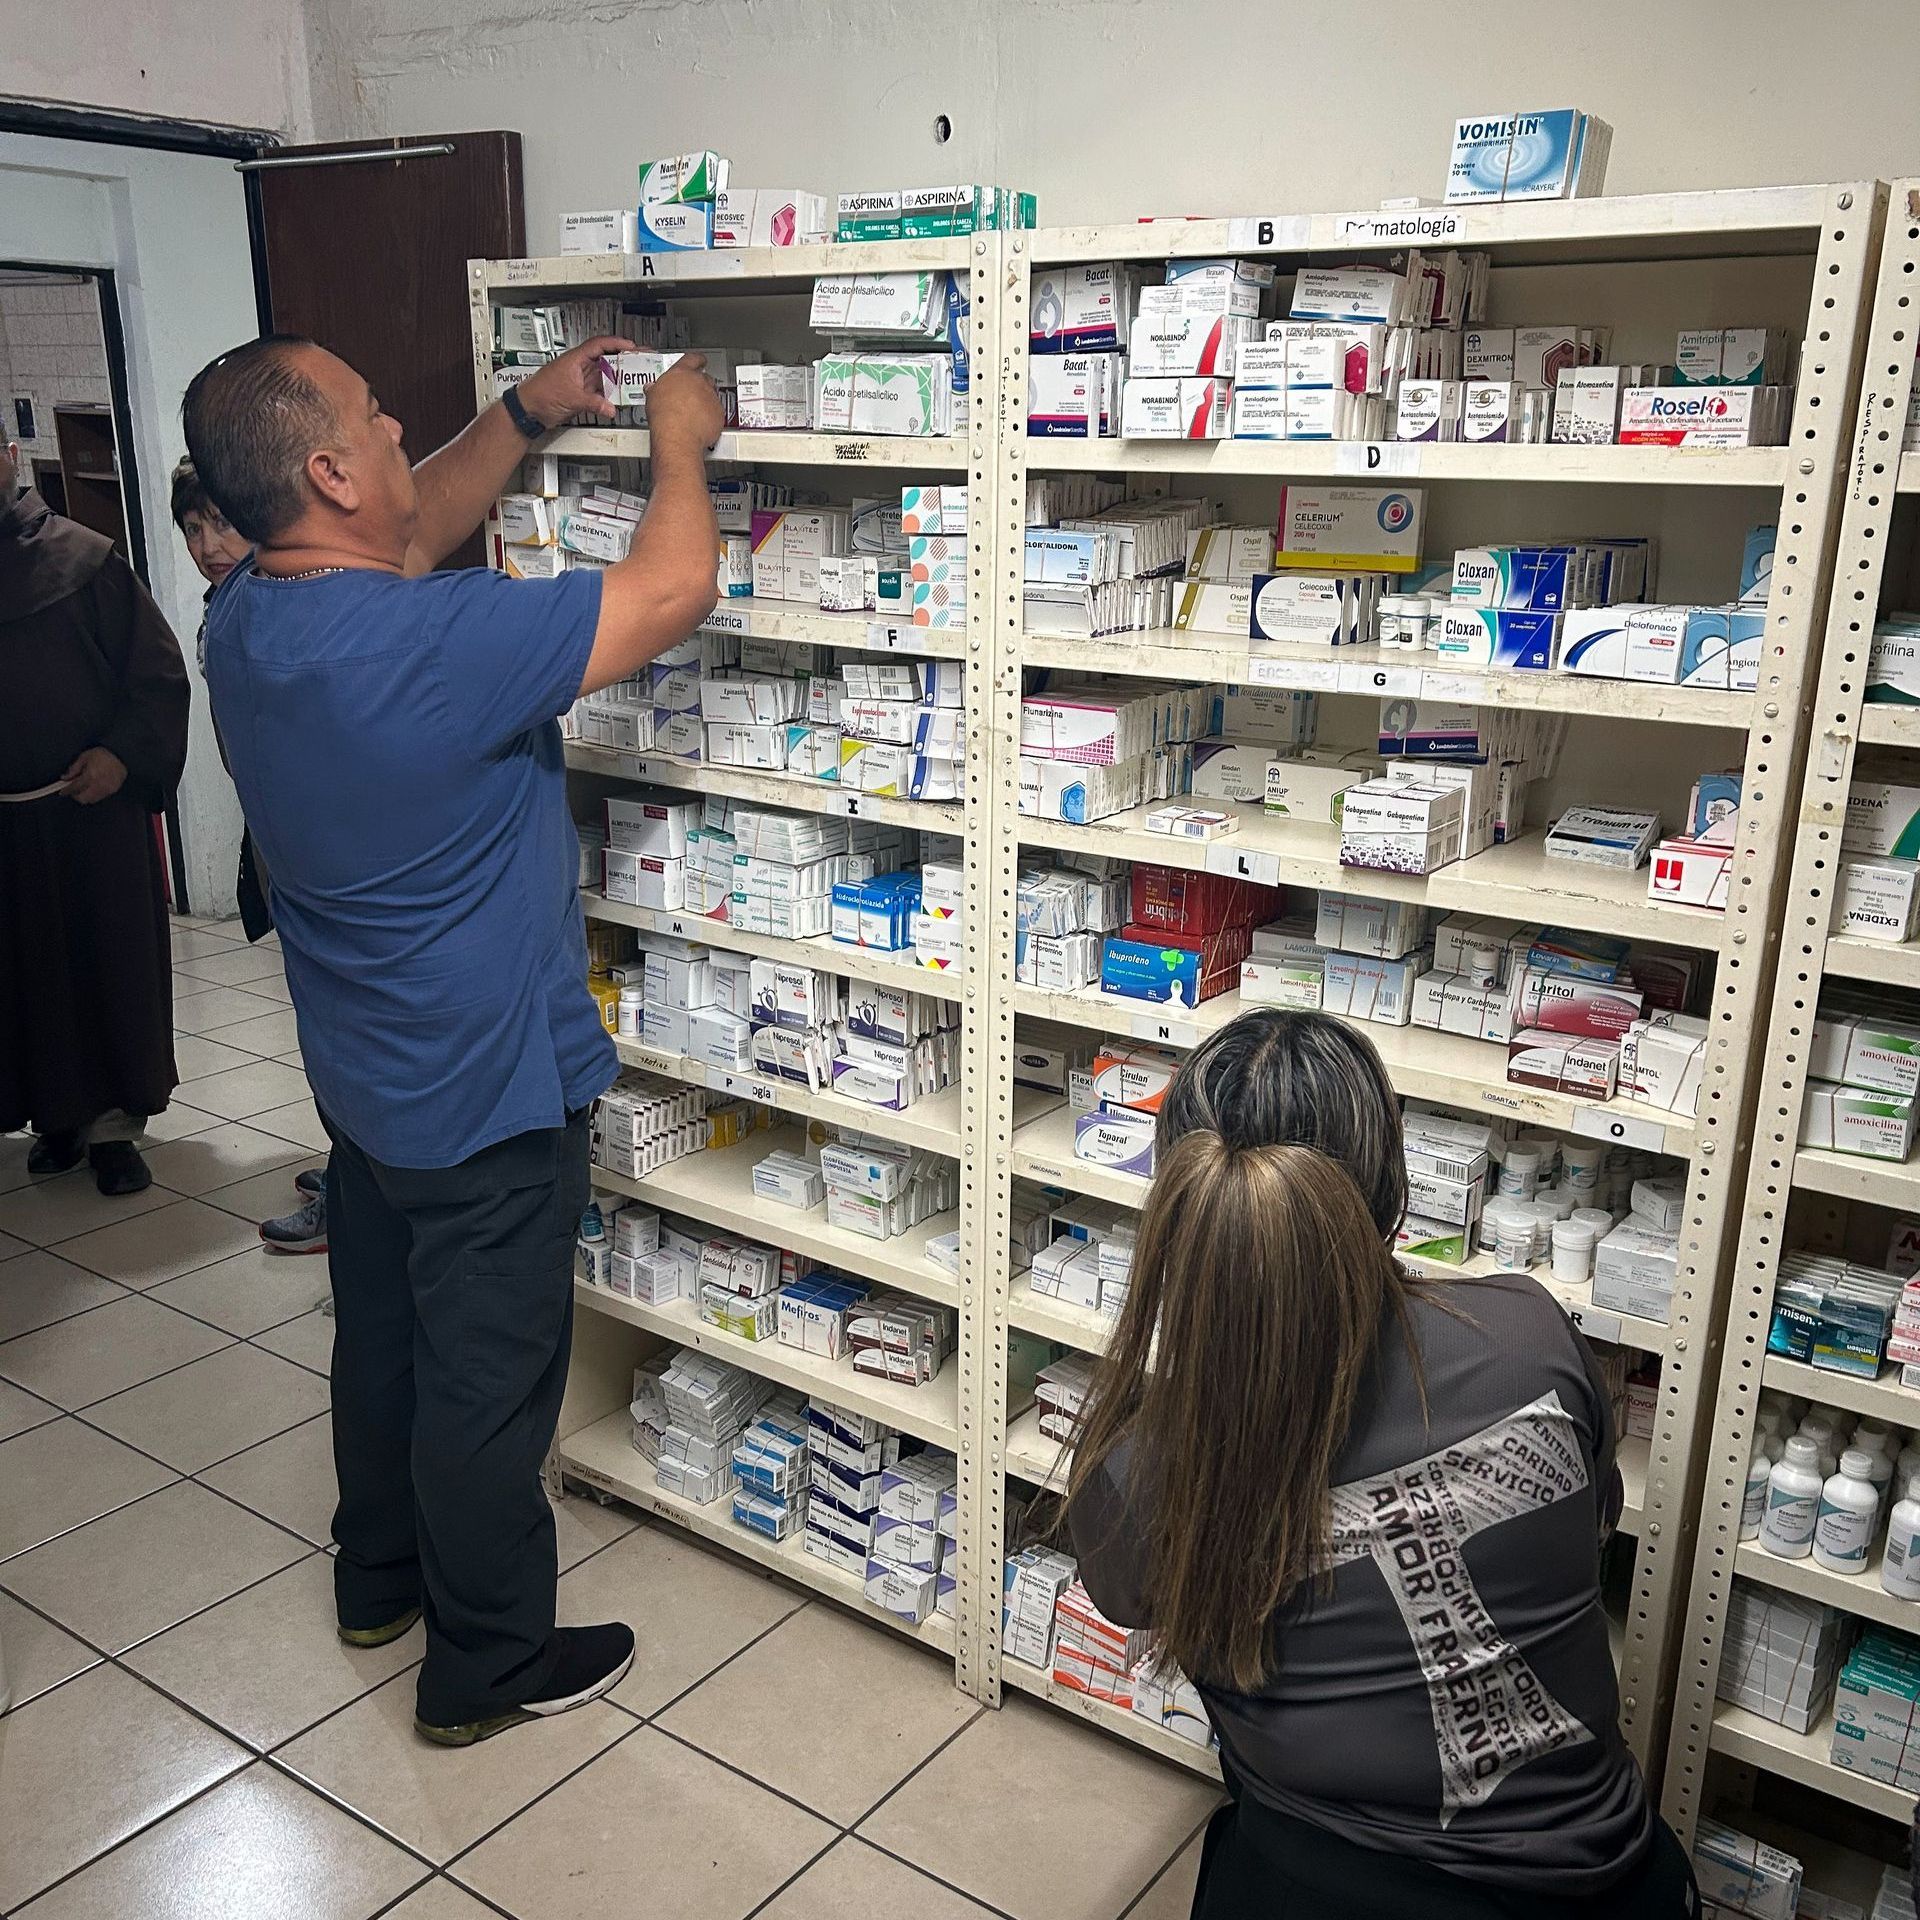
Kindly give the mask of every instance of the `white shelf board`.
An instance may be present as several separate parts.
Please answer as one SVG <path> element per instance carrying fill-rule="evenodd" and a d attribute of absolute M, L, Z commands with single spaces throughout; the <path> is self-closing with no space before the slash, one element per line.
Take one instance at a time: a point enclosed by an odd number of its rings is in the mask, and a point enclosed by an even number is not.
<path fill-rule="evenodd" d="M 1789 450 L 1776 446 L 1725 450 L 1627 445 L 1539 445 L 1393 444 L 1379 450 L 1384 457 L 1370 465 L 1368 443 L 1232 439 L 1202 440 L 1100 437 L 1031 439 L 1026 446 L 1029 471 L 1148 472 L 1210 478 L 1340 479 L 1361 482 L 1379 478 L 1426 483 L 1444 480 L 1576 484 L 1687 485 L 1779 491 L 1789 472 Z"/>
<path fill-rule="evenodd" d="M 918 1099 L 908 1110 L 896 1113 L 826 1091 L 818 1092 L 774 1076 L 727 1072 L 617 1036 L 614 1043 L 623 1064 L 791 1113 L 863 1131 L 883 1133 L 903 1144 L 959 1157 L 960 1089 L 958 1082 L 938 1093 Z"/>
<path fill-rule="evenodd" d="M 1884 1543 L 1875 1546 L 1866 1569 L 1857 1575 L 1838 1574 L 1819 1565 L 1811 1556 L 1791 1560 L 1769 1552 L 1757 1541 L 1743 1541 L 1736 1548 L 1734 1571 L 1737 1575 L 1775 1589 L 1788 1592 L 1862 1618 L 1875 1620 L 1912 1634 L 1920 1631 L 1920 1600 L 1902 1599 L 1885 1591 L 1879 1582 Z"/>
<path fill-rule="evenodd" d="M 958 1309 L 960 1302 L 958 1279 L 926 1257 L 927 1241 L 959 1227 L 958 1211 L 930 1218 L 891 1240 L 882 1241 L 827 1224 L 825 1206 L 797 1210 L 754 1195 L 752 1184 L 753 1165 L 777 1149 L 804 1152 L 804 1134 L 792 1129 L 775 1133 L 758 1131 L 731 1147 L 710 1149 L 673 1161 L 649 1177 L 636 1181 L 595 1166 L 592 1177 L 597 1188 L 626 1195 L 665 1210 L 685 1213 L 729 1232 L 803 1254 L 838 1270 Z"/>
<path fill-rule="evenodd" d="M 1830 1759 L 1833 1726 L 1830 1718 L 1818 1721 L 1802 1735 L 1745 1709 L 1717 1702 L 1709 1743 L 1712 1750 L 1907 1825 L 1914 1815 L 1915 1793 L 1835 1766 Z"/>
<path fill-rule="evenodd" d="M 1905 1428 L 1920 1423 L 1920 1393 L 1900 1386 L 1898 1366 L 1885 1368 L 1876 1379 L 1870 1380 L 1768 1354 L 1764 1360 L 1762 1378 L 1765 1386 L 1818 1403 L 1876 1417 Z"/>
<path fill-rule="evenodd" d="M 913 1387 L 854 1371 L 850 1360 L 834 1361 L 773 1340 L 747 1341 L 701 1320 L 694 1304 L 684 1300 L 657 1307 L 625 1299 L 593 1286 L 575 1282 L 575 1305 L 640 1327 L 649 1332 L 852 1411 L 863 1413 L 899 1431 L 958 1452 L 957 1358 L 950 1358 L 939 1375 L 922 1387 Z"/>
<path fill-rule="evenodd" d="M 1920 1155 L 1899 1163 L 1823 1149 L 1799 1148 L 1793 1163 L 1793 1185 L 1802 1189 L 1899 1208 L 1920 1208 Z"/>
<path fill-rule="evenodd" d="M 1157 1756 L 1212 1780 L 1221 1778 L 1217 1755 L 1114 1703 L 1097 1699 L 1056 1682 L 1051 1674 L 1020 1660 L 1005 1658 L 1001 1668 L 1003 1682 L 1085 1719 L 1105 1731 L 1131 1742 Z"/>
<path fill-rule="evenodd" d="M 582 889 L 582 908 L 589 919 L 633 927 L 641 931 L 695 941 L 729 952 L 785 962 L 802 961 L 826 971 L 954 1001 L 963 998 L 963 975 L 956 969 L 934 969 L 919 965 L 910 955 L 858 947 L 826 936 L 795 941 L 737 930 L 724 921 L 683 913 L 672 913 L 608 901 L 598 889 Z"/>
<path fill-rule="evenodd" d="M 1509 1082 L 1505 1046 L 1415 1026 L 1402 1027 L 1342 1017 L 1342 1022 L 1375 1046 L 1398 1092 L 1434 1099 L 1462 1110 L 1519 1119 L 1531 1124 L 1607 1139 L 1615 1126 L 1627 1144 L 1683 1156 L 1690 1154 L 1695 1130 L 1693 1118 L 1623 1097 L 1599 1102 Z M 1180 1047 L 1192 1047 L 1248 1011 L 1237 992 L 1222 994 L 1196 1008 L 1143 1001 L 1090 989 L 1059 993 L 1021 986 L 1015 990 L 1015 1012 L 1086 1029 Z"/>
<path fill-rule="evenodd" d="M 1898 943 L 1832 934 L 1826 944 L 1824 970 L 1831 975 L 1920 991 L 1920 940 Z"/>
<path fill-rule="evenodd" d="M 709 457 L 712 461 L 791 466 L 847 466 L 866 471 L 882 468 L 893 470 L 947 471 L 967 468 L 971 443 L 963 436 L 879 436 L 841 435 L 785 430 L 727 430 L 720 435 Z M 543 443 L 543 451 L 564 458 L 646 459 L 650 451 L 650 434 L 642 427 L 571 427 L 558 432 Z"/>
<path fill-rule="evenodd" d="M 1022 640 L 1023 665 L 1144 677 L 1345 693 L 1364 697 L 1411 696 L 1623 720 L 1747 729 L 1756 704 L 1753 693 L 1657 686 L 1557 672 L 1474 670 L 1443 666 L 1432 653 L 1375 645 L 1336 647 L 1249 640 L 1241 636 L 1163 629 L 1090 638 L 1030 632 Z"/>
<path fill-rule="evenodd" d="M 1628 262 L 1779 250 L 1811 253 L 1827 211 L 1830 189 L 1816 184 L 1497 204 L 1464 204 L 1400 211 L 1367 209 L 1042 228 L 1029 242 L 1035 263 L 1209 257 L 1230 254 L 1293 256 L 1335 251 L 1343 257 L 1437 245 L 1496 250 L 1496 265 L 1544 260 Z"/>
<path fill-rule="evenodd" d="M 1104 1315 L 1034 1294 L 1025 1274 L 1015 1274 L 1011 1282 L 1008 1317 L 1014 1328 L 1090 1354 L 1105 1352 L 1113 1323 Z M 1651 1353 L 1665 1353 L 1670 1339 L 1669 1326 L 1593 1307 L 1589 1286 L 1556 1281 L 1542 1268 L 1530 1275 L 1564 1309 L 1577 1327 L 1592 1338 Z M 1401 1256 L 1402 1263 L 1417 1274 L 1440 1280 L 1488 1277 L 1498 1271 L 1490 1255 L 1482 1254 L 1459 1266 Z"/>
<path fill-rule="evenodd" d="M 1073 1151 L 1075 1113 L 1064 1103 L 1015 1128 L 1008 1151 L 1013 1175 L 1137 1209 L 1144 1207 L 1152 1183 L 1148 1178 L 1119 1170 L 1091 1165 L 1076 1158 Z"/>
<path fill-rule="evenodd" d="M 1027 1273 L 1012 1274 L 1009 1287 L 1008 1320 L 1015 1329 L 1088 1353 L 1096 1354 L 1105 1352 L 1113 1322 L 1102 1314 L 1034 1293 Z"/>
<path fill-rule="evenodd" d="M 1860 743 L 1920 748 L 1920 707 L 1892 703 L 1866 702 L 1862 704 L 1859 734 Z M 1907 455 L 1905 460 L 1913 460 L 1917 456 Z"/>
<path fill-rule="evenodd" d="M 570 254 L 474 262 L 479 284 L 498 296 L 529 294 L 558 290 L 591 290 L 659 285 L 676 293 L 747 291 L 740 282 L 792 281 L 809 289 L 815 275 L 919 269 L 965 270 L 969 263 L 972 238 L 962 237 L 787 247 L 730 248 L 671 253 L 614 253 Z"/>
<path fill-rule="evenodd" d="M 731 1494 L 702 1506 L 655 1485 L 650 1464 L 632 1447 L 630 1414 L 623 1408 L 559 1442 L 556 1450 L 564 1472 L 645 1512 L 661 1517 L 753 1564 L 821 1594 L 904 1637 L 952 1657 L 954 1642 L 953 1617 L 936 1612 L 917 1626 L 866 1601 L 860 1580 L 805 1550 L 798 1534 L 778 1543 L 731 1520 Z"/>
<path fill-rule="evenodd" d="M 964 803 L 904 799 L 859 793 L 836 783 L 782 771 L 762 771 L 710 765 L 665 754 L 599 747 L 572 740 L 564 746 L 567 767 L 623 780 L 711 793 L 754 804 L 838 817 L 855 817 L 958 834 L 963 831 Z"/>
<path fill-rule="evenodd" d="M 700 631 L 727 633 L 808 646 L 829 646 L 842 650 L 899 653 L 922 657 L 963 658 L 966 653 L 966 630 L 923 628 L 873 613 L 827 612 L 804 603 L 748 597 L 723 599 Z"/>
<path fill-rule="evenodd" d="M 1403 899 L 1440 911 L 1454 909 L 1656 940 L 1716 952 L 1725 936 L 1723 912 L 1648 900 L 1646 868 L 1623 871 L 1547 856 L 1542 833 L 1532 833 L 1421 877 L 1340 865 L 1338 832 L 1330 825 L 1266 816 L 1261 809 L 1242 806 L 1239 830 L 1212 842 L 1194 842 L 1146 831 L 1144 823 L 1159 802 L 1087 826 L 1020 816 L 1016 830 L 1021 844 L 1119 857 L 1138 862 L 1212 871 L 1273 884 L 1284 882 L 1385 899 Z"/>

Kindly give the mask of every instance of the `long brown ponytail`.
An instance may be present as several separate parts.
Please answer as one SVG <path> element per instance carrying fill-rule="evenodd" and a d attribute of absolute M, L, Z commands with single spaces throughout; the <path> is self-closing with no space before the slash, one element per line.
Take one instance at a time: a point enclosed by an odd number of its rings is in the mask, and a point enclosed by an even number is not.
<path fill-rule="evenodd" d="M 1093 1384 L 1070 1470 L 1075 1494 L 1125 1439 L 1139 1471 L 1134 1511 L 1148 1514 L 1147 1591 L 1160 1648 L 1191 1676 L 1249 1691 L 1265 1679 L 1271 1616 L 1329 1565 L 1330 1479 L 1368 1369 L 1390 1319 L 1407 1329 L 1406 1281 L 1386 1244 L 1405 1206 L 1397 1108 L 1378 1057 L 1362 1038 L 1320 1016 L 1247 1015 L 1189 1058 L 1161 1110 L 1161 1163 L 1141 1224 L 1128 1298 Z"/>

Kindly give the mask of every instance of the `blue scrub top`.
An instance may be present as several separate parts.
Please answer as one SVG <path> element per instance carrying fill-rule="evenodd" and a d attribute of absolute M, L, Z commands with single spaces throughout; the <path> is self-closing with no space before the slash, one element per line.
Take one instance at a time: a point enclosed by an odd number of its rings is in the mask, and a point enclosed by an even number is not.
<path fill-rule="evenodd" d="M 325 1116 L 375 1160 L 407 1168 L 448 1167 L 518 1132 L 553 1127 L 612 1083 L 617 1059 L 587 988 L 576 832 L 567 806 L 562 742 L 555 720 L 578 697 L 599 614 L 600 576 L 585 569 L 550 582 L 517 582 L 478 568 L 411 579 L 367 569 L 278 581 L 238 568 L 214 595 L 206 623 L 206 680 L 246 820 L 266 862 L 307 1076 Z"/>

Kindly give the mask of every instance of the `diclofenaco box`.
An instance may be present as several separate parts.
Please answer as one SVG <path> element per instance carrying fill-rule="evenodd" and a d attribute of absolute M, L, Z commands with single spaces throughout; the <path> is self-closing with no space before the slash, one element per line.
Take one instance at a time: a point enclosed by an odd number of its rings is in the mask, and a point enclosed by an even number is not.
<path fill-rule="evenodd" d="M 1680 682 L 1691 609 L 1683 606 L 1621 606 L 1574 609 L 1563 616 L 1559 669 L 1574 674 L 1670 685 Z"/>

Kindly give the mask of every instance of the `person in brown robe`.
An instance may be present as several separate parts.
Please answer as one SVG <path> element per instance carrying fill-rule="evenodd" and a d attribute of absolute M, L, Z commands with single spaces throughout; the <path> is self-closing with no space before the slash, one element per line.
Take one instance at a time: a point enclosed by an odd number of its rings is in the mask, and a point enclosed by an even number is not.
<path fill-rule="evenodd" d="M 179 644 L 150 595 L 107 539 L 51 512 L 31 490 L 17 498 L 19 448 L 0 442 L 0 1131 L 35 1130 L 28 1171 L 40 1176 L 65 1172 L 87 1154 L 101 1193 L 136 1193 L 152 1179 L 132 1140 L 147 1117 L 164 1109 L 177 1082 L 172 1042 L 171 957 L 163 871 L 151 816 L 163 806 L 185 766 L 190 693 Z"/>

